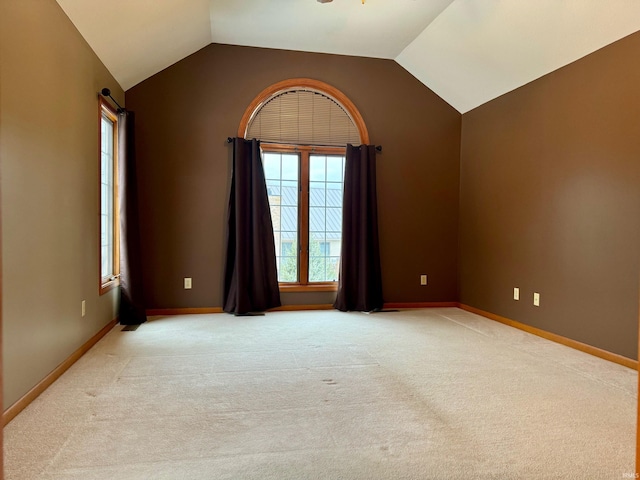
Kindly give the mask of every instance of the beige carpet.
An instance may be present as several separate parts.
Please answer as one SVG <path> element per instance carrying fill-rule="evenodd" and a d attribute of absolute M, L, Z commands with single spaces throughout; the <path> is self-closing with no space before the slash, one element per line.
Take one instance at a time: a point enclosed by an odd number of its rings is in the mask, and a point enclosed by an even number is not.
<path fill-rule="evenodd" d="M 409 310 L 371 315 L 330 311 L 269 313 L 264 317 L 234 317 L 227 314 L 157 317 L 134 332 L 122 332 L 119 325 L 5 429 L 7 479 L 86 480 L 168 480 L 437 479 L 618 479 L 634 471 L 637 377 L 634 371 L 505 326 L 458 309 Z"/>

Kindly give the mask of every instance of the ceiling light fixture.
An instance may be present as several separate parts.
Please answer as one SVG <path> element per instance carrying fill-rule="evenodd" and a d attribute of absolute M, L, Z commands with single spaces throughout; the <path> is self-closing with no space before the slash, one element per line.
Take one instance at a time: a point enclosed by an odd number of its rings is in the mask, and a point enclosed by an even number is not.
<path fill-rule="evenodd" d="M 334 0 L 317 0 L 318 2 L 323 4 L 326 3 L 330 3 Z M 365 0 L 361 0 L 361 3 L 364 5 L 365 4 Z"/>

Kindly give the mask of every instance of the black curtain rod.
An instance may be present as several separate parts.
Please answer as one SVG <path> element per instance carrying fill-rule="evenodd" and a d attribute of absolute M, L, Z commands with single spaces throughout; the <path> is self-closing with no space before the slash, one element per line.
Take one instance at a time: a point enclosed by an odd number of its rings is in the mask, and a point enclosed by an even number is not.
<path fill-rule="evenodd" d="M 383 146 L 379 145 L 374 148 L 379 152 L 382 152 L 382 147 Z M 233 142 L 233 138 L 228 136 L 226 141 L 227 143 L 231 143 Z"/>
<path fill-rule="evenodd" d="M 101 91 L 102 96 L 110 98 L 116 105 L 118 108 L 118 113 L 124 112 L 125 110 L 124 108 L 120 106 L 116 100 L 111 96 L 111 90 L 107 88 L 103 88 Z"/>

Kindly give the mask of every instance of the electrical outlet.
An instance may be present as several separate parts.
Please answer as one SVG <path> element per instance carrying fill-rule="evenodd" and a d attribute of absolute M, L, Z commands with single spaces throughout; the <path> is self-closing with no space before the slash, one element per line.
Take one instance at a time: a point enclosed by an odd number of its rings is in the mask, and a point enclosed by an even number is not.
<path fill-rule="evenodd" d="M 188 277 L 185 277 L 184 280 L 184 289 L 191 289 L 192 287 L 192 278 Z"/>
<path fill-rule="evenodd" d="M 420 277 L 420 284 L 424 286 L 425 285 L 427 285 L 427 276 L 426 274 L 422 274 Z"/>
<path fill-rule="evenodd" d="M 540 294 L 538 293 L 534 293 L 533 296 L 533 302 L 534 306 L 540 306 Z"/>
<path fill-rule="evenodd" d="M 86 304 L 85 300 L 82 300 L 81 305 L 81 311 L 82 317 L 85 317 L 86 311 Z"/>
<path fill-rule="evenodd" d="M 513 299 L 515 300 L 519 300 L 520 292 L 519 294 L 519 289 L 518 287 L 514 287 L 513 292 Z"/>

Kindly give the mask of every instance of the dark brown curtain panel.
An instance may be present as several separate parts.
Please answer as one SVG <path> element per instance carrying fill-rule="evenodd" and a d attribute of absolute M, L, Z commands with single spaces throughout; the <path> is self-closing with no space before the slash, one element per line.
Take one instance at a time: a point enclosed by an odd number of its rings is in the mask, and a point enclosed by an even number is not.
<path fill-rule="evenodd" d="M 147 321 L 143 286 L 141 256 L 141 247 L 139 225 L 137 181 L 135 150 L 135 116 L 133 112 L 125 111 L 119 114 L 118 146 L 119 152 L 119 179 L 120 251 L 120 293 L 119 322 L 123 325 L 136 325 Z"/>
<path fill-rule="evenodd" d="M 373 311 L 383 308 L 382 284 L 379 247 L 376 181 L 376 151 L 374 145 L 363 145 L 359 147 L 347 145 L 346 156 L 343 213 L 342 247 L 338 291 L 334 307 L 342 311 Z"/>
<path fill-rule="evenodd" d="M 228 227 L 224 287 L 224 312 L 242 315 L 263 311 L 281 305 L 277 275 L 275 248 L 272 222 L 264 173 L 260 152 L 259 142 L 255 139 L 250 141 L 240 138 L 234 138 L 233 166 L 228 213 Z"/>

